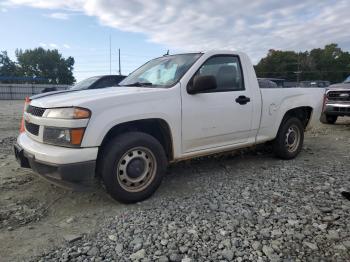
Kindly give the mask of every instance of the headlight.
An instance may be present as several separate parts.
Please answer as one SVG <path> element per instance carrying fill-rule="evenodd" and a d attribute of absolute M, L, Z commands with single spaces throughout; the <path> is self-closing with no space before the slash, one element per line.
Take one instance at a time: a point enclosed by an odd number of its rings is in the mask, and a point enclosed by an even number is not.
<path fill-rule="evenodd" d="M 82 141 L 85 129 L 86 128 L 68 128 L 50 127 L 46 127 L 44 128 L 43 141 L 44 143 L 51 144 L 59 146 L 75 147 L 79 147 Z"/>
<path fill-rule="evenodd" d="M 74 107 L 70 107 L 68 108 L 57 108 L 47 109 L 46 117 L 49 118 L 71 119 L 85 119 L 90 117 L 92 115 L 91 114 L 90 110 L 84 108 Z"/>

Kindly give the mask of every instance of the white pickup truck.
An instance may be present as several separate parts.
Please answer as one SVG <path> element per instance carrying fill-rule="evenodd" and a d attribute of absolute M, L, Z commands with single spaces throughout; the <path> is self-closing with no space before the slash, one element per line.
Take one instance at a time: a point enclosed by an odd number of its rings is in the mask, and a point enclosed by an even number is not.
<path fill-rule="evenodd" d="M 140 201 L 150 196 L 159 186 L 168 163 L 246 147 L 271 141 L 276 155 L 284 159 L 291 159 L 298 155 L 302 148 L 305 129 L 319 120 L 323 104 L 324 90 L 319 88 L 259 88 L 253 65 L 245 53 L 228 51 L 212 51 L 203 53 L 191 53 L 163 56 L 150 61 L 133 72 L 117 86 L 103 89 L 49 93 L 32 97 L 30 102 L 26 104 L 23 123 L 24 127 L 15 144 L 15 154 L 22 167 L 29 167 L 53 183 L 72 186 L 85 184 L 97 177 L 101 178 L 112 197 L 126 203 Z"/>

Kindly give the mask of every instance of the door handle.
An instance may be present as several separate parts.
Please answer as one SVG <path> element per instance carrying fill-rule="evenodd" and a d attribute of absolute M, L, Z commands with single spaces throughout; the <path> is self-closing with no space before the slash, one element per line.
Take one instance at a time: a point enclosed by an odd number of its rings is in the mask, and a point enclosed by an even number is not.
<path fill-rule="evenodd" d="M 250 98 L 245 96 L 239 96 L 235 101 L 241 105 L 248 104 L 246 103 L 250 102 Z"/>

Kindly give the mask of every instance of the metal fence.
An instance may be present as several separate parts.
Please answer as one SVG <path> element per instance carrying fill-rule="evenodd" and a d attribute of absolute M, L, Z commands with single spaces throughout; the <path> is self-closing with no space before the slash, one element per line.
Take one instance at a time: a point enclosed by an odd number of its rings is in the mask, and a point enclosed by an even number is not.
<path fill-rule="evenodd" d="M 40 84 L 0 84 L 0 100 L 19 100 L 23 99 L 28 96 L 30 96 L 41 93 L 45 88 L 54 88 L 57 90 L 64 90 L 70 87 L 69 85 L 60 85 Z"/>

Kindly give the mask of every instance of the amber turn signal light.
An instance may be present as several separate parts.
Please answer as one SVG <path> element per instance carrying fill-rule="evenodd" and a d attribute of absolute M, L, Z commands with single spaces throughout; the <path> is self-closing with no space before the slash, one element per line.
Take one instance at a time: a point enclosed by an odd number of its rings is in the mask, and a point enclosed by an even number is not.
<path fill-rule="evenodd" d="M 78 129 L 71 129 L 70 132 L 70 137 L 71 139 L 70 143 L 73 145 L 80 145 L 82 141 L 85 129 L 86 128 L 80 128 Z"/>
<path fill-rule="evenodd" d="M 80 119 L 89 118 L 91 114 L 89 110 L 80 108 L 74 108 L 73 118 L 74 117 L 76 119 Z"/>
<path fill-rule="evenodd" d="M 26 97 L 25 100 L 24 106 L 23 113 L 20 126 L 19 132 L 21 133 L 25 132 L 24 114 L 24 112 L 25 112 L 28 105 L 29 105 L 30 101 L 29 97 Z"/>

